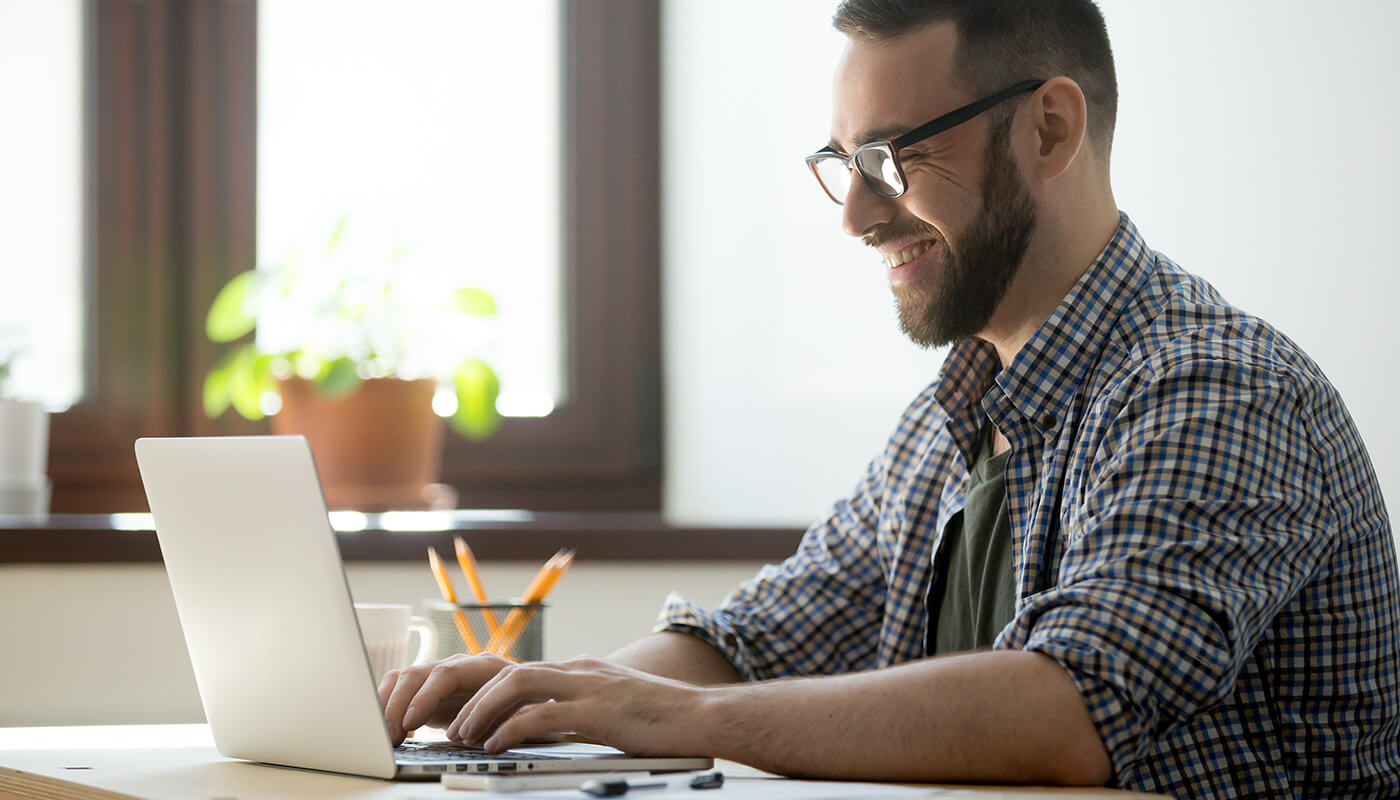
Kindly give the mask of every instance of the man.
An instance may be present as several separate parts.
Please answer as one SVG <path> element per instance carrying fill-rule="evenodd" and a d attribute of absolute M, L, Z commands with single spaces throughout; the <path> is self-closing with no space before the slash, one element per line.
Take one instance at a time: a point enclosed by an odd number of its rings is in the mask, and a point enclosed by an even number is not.
<path fill-rule="evenodd" d="M 429 722 L 488 750 L 574 731 L 637 753 L 706 753 L 786 774 L 845 778 L 1117 785 L 1185 797 L 1400 796 L 1400 623 L 1394 543 L 1378 486 L 1361 441 L 1335 390 L 1295 344 L 1147 246 L 1114 202 L 1108 176 L 1117 87 L 1104 21 L 1091 0 L 845 0 L 834 22 L 851 40 L 837 71 L 831 143 L 808 159 L 824 190 L 844 208 L 844 226 L 884 256 L 902 328 L 921 345 L 955 344 L 937 381 L 915 400 L 855 491 L 808 531 L 797 554 L 741 586 L 713 613 L 671 597 L 656 633 L 602 660 L 510 666 L 492 656 L 460 657 L 391 675 L 379 689 L 393 733 Z"/>

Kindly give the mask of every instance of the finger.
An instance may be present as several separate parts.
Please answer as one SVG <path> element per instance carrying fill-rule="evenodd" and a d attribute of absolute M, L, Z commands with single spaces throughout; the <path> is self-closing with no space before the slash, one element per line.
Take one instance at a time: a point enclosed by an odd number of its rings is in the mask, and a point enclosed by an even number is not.
<path fill-rule="evenodd" d="M 574 701 L 560 702 L 552 700 L 523 706 L 499 725 L 483 745 L 488 752 L 498 753 L 524 743 L 556 738 L 563 734 L 572 732 L 576 726 L 573 719 L 580 704 Z"/>
<path fill-rule="evenodd" d="M 383 701 L 384 713 L 391 740 L 396 744 L 401 742 L 408 728 L 404 724 L 406 712 L 412 700 L 429 674 L 429 670 L 426 665 L 398 670 L 394 683 L 389 689 L 387 699 Z M 381 693 L 384 688 L 381 684 Z"/>
<path fill-rule="evenodd" d="M 454 723 L 461 739 L 470 744 L 483 742 L 498 727 L 525 705 L 553 699 L 557 700 L 572 699 L 580 690 L 583 676 L 569 674 L 555 665 L 537 664 L 525 664 L 503 670 L 491 681 L 484 685 L 458 715 Z"/>
<path fill-rule="evenodd" d="M 405 730 L 430 722 L 440 722 L 453 716 L 463 702 L 474 694 L 483 682 L 493 676 L 505 662 L 491 657 L 469 656 L 455 656 L 430 666 L 427 676 L 419 686 L 404 711 L 403 722 Z"/>
<path fill-rule="evenodd" d="M 503 681 L 523 667 L 512 664 L 503 667 L 481 685 L 468 701 L 464 704 L 455 717 L 445 730 L 445 734 L 451 739 L 462 740 L 461 734 L 466 721 L 473 712 L 481 703 L 481 699 L 490 693 Z"/>
<path fill-rule="evenodd" d="M 382 709 L 387 706 L 391 692 L 397 681 L 399 670 L 391 669 L 385 674 L 377 690 L 380 704 Z"/>
<path fill-rule="evenodd" d="M 404 730 L 412 730 L 440 715 L 440 707 L 455 695 L 470 696 L 480 682 L 472 678 L 481 672 L 475 669 L 469 657 L 452 657 L 427 666 L 427 671 L 406 700 L 402 718 Z M 449 715 L 457 709 L 453 707 Z"/>

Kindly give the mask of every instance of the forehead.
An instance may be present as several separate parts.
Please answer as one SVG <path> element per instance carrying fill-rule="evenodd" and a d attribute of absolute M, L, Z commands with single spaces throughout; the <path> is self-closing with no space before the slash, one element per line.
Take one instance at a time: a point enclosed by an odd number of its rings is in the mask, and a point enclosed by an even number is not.
<path fill-rule="evenodd" d="M 868 141 L 907 131 L 968 101 L 962 90 L 954 85 L 953 67 L 957 36 L 953 23 L 937 23 L 882 41 L 851 40 L 839 61 L 834 82 L 832 140 L 848 149 Z"/>

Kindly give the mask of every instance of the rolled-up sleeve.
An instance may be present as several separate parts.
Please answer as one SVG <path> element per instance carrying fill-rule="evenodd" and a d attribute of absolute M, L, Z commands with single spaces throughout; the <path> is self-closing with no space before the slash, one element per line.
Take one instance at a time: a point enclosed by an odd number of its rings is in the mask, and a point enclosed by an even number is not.
<path fill-rule="evenodd" d="M 702 639 L 721 651 L 747 680 L 851 671 L 874 667 L 882 626 L 885 580 L 876 551 L 876 528 L 885 476 L 883 456 L 873 460 L 852 494 L 832 507 L 827 517 L 807 530 L 796 553 L 778 565 L 768 565 L 729 595 L 718 609 L 708 611 L 674 593 L 667 598 L 655 630 L 684 632 Z"/>
<path fill-rule="evenodd" d="M 1157 738 L 1222 701 L 1232 692 L 1239 672 L 1277 614 L 1315 574 L 1336 543 L 1336 523 L 1310 431 L 1304 379 L 1273 366 L 1196 358 L 1144 371 L 1118 395 L 1107 397 L 1088 419 L 1085 433 L 1099 443 L 1075 497 L 1066 497 L 1060 523 L 1065 546 L 1055 586 L 1026 599 L 996 645 L 1043 653 L 1060 663 L 1078 687 L 1120 777 L 1133 767 Z"/>

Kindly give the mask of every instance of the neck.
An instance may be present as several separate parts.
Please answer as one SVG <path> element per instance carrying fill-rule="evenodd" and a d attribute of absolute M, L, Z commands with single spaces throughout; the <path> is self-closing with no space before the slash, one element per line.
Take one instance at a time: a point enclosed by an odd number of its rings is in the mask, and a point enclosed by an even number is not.
<path fill-rule="evenodd" d="M 1109 241 L 1119 225 L 1120 216 L 1110 193 L 1088 210 L 1082 205 L 1070 216 L 1047 213 L 1050 209 L 1042 209 L 1035 236 L 1026 253 L 1021 266 L 987 327 L 978 336 L 995 346 L 1003 367 L 1010 365 L 1015 357 L 1088 269 Z"/>

